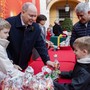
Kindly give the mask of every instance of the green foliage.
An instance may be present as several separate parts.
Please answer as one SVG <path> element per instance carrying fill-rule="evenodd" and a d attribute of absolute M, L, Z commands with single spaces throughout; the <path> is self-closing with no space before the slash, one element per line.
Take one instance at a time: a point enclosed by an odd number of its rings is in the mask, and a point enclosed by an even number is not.
<path fill-rule="evenodd" d="M 69 18 L 65 18 L 65 19 L 62 23 L 62 30 L 68 30 L 66 31 L 71 32 L 73 25 L 72 20 Z"/>

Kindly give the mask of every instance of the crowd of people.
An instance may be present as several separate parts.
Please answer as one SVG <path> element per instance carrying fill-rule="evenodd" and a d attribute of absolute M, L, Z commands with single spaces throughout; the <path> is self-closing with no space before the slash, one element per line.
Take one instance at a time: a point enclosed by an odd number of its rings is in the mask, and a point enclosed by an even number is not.
<path fill-rule="evenodd" d="M 47 18 L 45 15 L 41 14 L 37 16 L 37 9 L 34 4 L 30 3 L 31 2 L 27 2 L 23 4 L 21 12 L 16 16 L 11 17 L 4 19 L 0 18 L 0 71 L 6 74 L 10 71 L 12 72 L 12 76 L 16 75 L 23 74 L 22 70 L 25 70 L 28 66 L 28 62 L 30 62 L 30 58 L 32 57 L 35 61 L 39 56 L 41 57 L 44 64 L 49 66 L 50 67 L 54 68 L 56 65 L 56 63 L 51 60 L 48 54 L 48 50 L 46 46 L 46 44 L 53 47 L 53 43 L 50 41 L 50 37 L 54 35 L 57 36 L 64 33 L 63 32 L 59 22 L 56 20 L 55 19 L 55 24 L 53 27 L 49 26 L 46 32 L 45 23 L 47 19 Z M 73 81 L 69 84 L 60 84 L 57 82 L 53 82 L 54 84 L 55 90 L 89 90 L 90 88 L 90 68 L 89 70 L 90 64 L 90 8 L 88 4 L 89 3 L 84 3 L 82 2 L 78 4 L 75 9 L 76 14 L 79 20 L 73 27 L 73 28 L 70 40 L 70 44 L 77 58 L 77 61 L 73 71 L 67 72 L 62 72 L 60 73 L 60 77 L 67 78 L 71 78 L 72 80 Z"/>

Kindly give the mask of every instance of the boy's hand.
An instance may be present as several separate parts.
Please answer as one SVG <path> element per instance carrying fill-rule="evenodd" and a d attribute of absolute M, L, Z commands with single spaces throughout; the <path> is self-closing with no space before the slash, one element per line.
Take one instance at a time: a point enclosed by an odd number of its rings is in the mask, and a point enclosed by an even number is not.
<path fill-rule="evenodd" d="M 55 69 L 60 69 L 60 63 L 57 61 L 53 61 L 56 63 L 54 65 Z"/>
<path fill-rule="evenodd" d="M 14 64 L 14 68 L 19 69 L 17 70 L 21 70 L 23 69 L 19 66 Z"/>

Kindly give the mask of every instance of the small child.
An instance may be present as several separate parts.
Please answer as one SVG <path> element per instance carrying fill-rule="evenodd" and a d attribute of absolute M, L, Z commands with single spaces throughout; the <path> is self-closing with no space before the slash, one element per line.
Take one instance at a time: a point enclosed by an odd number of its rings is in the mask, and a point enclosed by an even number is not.
<path fill-rule="evenodd" d="M 90 36 L 87 36 L 83 37 L 76 39 L 73 45 L 75 54 L 76 54 L 77 60 L 76 64 L 73 71 L 67 72 L 61 72 L 60 77 L 65 78 L 71 78 L 72 80 L 73 81 L 69 84 L 61 84 L 54 82 L 55 90 L 90 90 Z"/>
<path fill-rule="evenodd" d="M 22 69 L 20 67 L 16 65 L 14 66 L 8 57 L 6 50 L 7 46 L 8 46 L 9 42 L 7 39 L 9 35 L 9 33 L 11 26 L 12 25 L 8 24 L 10 23 L 5 20 L 1 18 L 0 19 L 0 71 L 4 73 L 5 74 L 7 74 L 10 70 L 12 72 L 12 76 L 15 76 L 21 73 L 23 73 L 17 69 L 21 69 L 20 70 Z M 15 69 L 15 67 L 16 67 L 16 68 Z"/>
<path fill-rule="evenodd" d="M 47 28 L 47 32 L 46 39 L 50 41 L 51 35 L 52 37 L 51 29 L 49 28 Z"/>

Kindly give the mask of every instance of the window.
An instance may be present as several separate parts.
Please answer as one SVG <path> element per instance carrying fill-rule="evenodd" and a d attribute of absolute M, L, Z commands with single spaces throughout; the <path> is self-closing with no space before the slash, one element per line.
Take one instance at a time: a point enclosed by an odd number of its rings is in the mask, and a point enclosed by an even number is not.
<path fill-rule="evenodd" d="M 65 12 L 65 9 L 59 9 L 59 18 L 67 18 L 65 17 L 70 18 L 70 10 L 69 12 Z"/>

